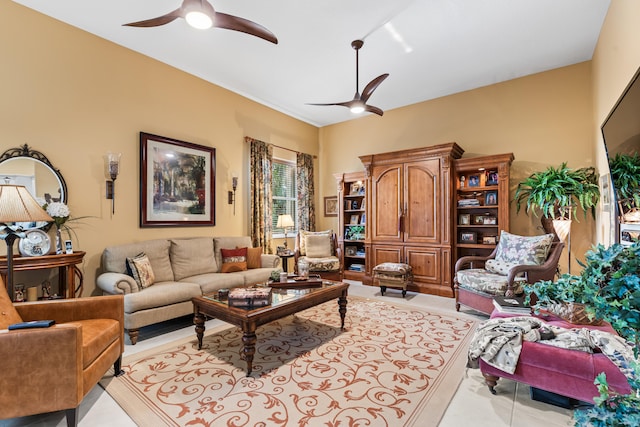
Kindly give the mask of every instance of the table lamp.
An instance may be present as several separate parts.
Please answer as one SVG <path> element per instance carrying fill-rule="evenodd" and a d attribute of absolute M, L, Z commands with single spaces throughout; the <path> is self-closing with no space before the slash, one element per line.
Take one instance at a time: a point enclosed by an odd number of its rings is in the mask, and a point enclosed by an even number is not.
<path fill-rule="evenodd" d="M 23 222 L 36 222 L 40 221 L 53 222 L 53 220 L 31 195 L 23 185 L 0 185 L 0 239 L 6 240 L 7 248 L 7 280 L 8 292 L 11 299 L 14 297 L 13 280 L 13 247 L 14 243 L 17 238 L 23 238 L 25 234 L 21 227 L 15 228 L 15 225 L 10 223 Z"/>
<path fill-rule="evenodd" d="M 290 214 L 285 214 L 283 215 L 279 215 L 276 227 L 279 228 L 283 228 L 284 230 L 284 242 L 285 252 L 287 249 L 287 228 L 292 227 L 296 226 Z"/>

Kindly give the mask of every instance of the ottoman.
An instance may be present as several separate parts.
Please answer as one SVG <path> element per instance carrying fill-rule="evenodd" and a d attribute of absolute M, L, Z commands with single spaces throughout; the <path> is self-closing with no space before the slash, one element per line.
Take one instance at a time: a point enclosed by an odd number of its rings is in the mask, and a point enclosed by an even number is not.
<path fill-rule="evenodd" d="M 386 291 L 387 287 L 402 289 L 402 297 L 406 297 L 407 285 L 412 283 L 413 278 L 412 269 L 410 265 L 403 263 L 394 263 L 388 262 L 380 264 L 373 268 L 373 275 L 374 283 L 377 283 L 380 288 L 382 296 Z"/>

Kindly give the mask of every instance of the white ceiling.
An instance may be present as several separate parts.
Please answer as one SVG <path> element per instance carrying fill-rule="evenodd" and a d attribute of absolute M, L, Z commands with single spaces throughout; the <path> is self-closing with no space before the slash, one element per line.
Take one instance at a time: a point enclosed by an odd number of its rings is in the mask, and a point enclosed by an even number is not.
<path fill-rule="evenodd" d="M 390 74 L 369 99 L 369 104 L 388 110 L 591 59 L 610 0 L 210 0 L 216 11 L 242 17 L 260 24 L 274 33 L 280 42 L 276 45 L 240 32 L 219 29 L 197 30 L 189 27 L 182 18 L 161 27 L 149 28 L 125 27 L 121 24 L 157 17 L 178 8 L 183 0 L 13 0 L 25 6 L 180 69 L 313 125 L 323 126 L 357 118 L 345 107 L 310 106 L 305 103 L 331 103 L 351 100 L 355 92 L 355 52 L 351 47 L 351 40 L 362 39 L 366 42 L 360 52 L 360 92 L 371 79 L 383 73 Z M 404 41 L 398 42 L 384 24 L 389 22 Z M 405 45 L 413 49 L 408 54 Z"/>

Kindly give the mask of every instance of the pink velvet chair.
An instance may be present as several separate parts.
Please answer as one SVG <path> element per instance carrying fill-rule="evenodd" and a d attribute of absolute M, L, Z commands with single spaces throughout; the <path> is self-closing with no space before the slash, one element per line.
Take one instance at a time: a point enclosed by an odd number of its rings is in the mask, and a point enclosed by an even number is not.
<path fill-rule="evenodd" d="M 492 394 L 497 394 L 495 389 L 499 378 L 508 378 L 544 390 L 585 402 L 593 403 L 593 398 L 599 396 L 594 380 L 599 373 L 605 372 L 609 386 L 620 393 L 629 393 L 631 389 L 624 375 L 604 354 L 597 352 L 591 353 L 555 347 L 537 342 L 524 341 L 516 369 L 514 374 L 509 374 L 494 367 L 480 359 L 479 367 Z M 608 323 L 604 323 L 600 326 L 584 325 L 574 325 L 555 317 L 540 317 L 547 322 L 556 326 L 569 329 L 579 327 L 604 330 L 609 332 L 616 333 Z M 494 311 L 491 317 L 508 317 L 514 316 Z"/>

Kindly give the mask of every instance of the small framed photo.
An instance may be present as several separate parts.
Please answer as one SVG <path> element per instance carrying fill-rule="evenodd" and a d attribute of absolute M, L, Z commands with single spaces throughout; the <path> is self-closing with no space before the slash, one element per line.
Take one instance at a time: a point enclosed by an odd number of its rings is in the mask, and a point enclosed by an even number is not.
<path fill-rule="evenodd" d="M 482 241 L 483 244 L 491 244 L 493 245 L 497 243 L 497 237 L 495 236 L 483 236 Z"/>
<path fill-rule="evenodd" d="M 480 185 L 480 175 L 470 175 L 468 179 L 468 186 L 471 187 L 479 187 Z"/>
<path fill-rule="evenodd" d="M 362 214 L 360 217 L 360 225 L 365 225 L 366 223 L 366 214 Z"/>
<path fill-rule="evenodd" d="M 72 254 L 73 252 L 72 241 L 70 240 L 66 240 L 64 241 L 65 245 L 65 250 L 66 254 Z"/>
<path fill-rule="evenodd" d="M 359 223 L 359 215 L 351 215 L 350 220 L 350 225 L 358 225 Z"/>
<path fill-rule="evenodd" d="M 474 215 L 473 220 L 473 225 L 483 225 L 484 223 L 484 215 Z"/>
<path fill-rule="evenodd" d="M 494 206 L 492 205 L 497 205 L 497 191 L 487 191 L 485 194 L 485 206 L 489 205 Z"/>
<path fill-rule="evenodd" d="M 346 246 L 345 249 L 345 254 L 348 256 L 356 256 L 357 254 L 357 247 L 355 246 Z"/>
<path fill-rule="evenodd" d="M 474 244 L 477 243 L 477 234 L 474 232 L 468 232 L 464 231 L 466 232 L 460 232 L 459 237 L 459 242 L 462 243 Z"/>
<path fill-rule="evenodd" d="M 497 218 L 494 216 L 484 216 L 483 219 L 483 225 L 496 225 L 497 223 Z"/>
<path fill-rule="evenodd" d="M 351 203 L 351 208 L 352 210 L 356 210 L 360 209 L 359 202 L 358 200 L 353 200 Z"/>
<path fill-rule="evenodd" d="M 486 185 L 498 185 L 498 172 L 496 171 L 489 171 L 487 174 Z"/>
<path fill-rule="evenodd" d="M 471 217 L 471 215 L 469 214 L 459 214 L 458 220 L 458 224 L 461 225 L 470 225 Z"/>
<path fill-rule="evenodd" d="M 361 183 L 357 182 L 355 182 L 351 184 L 350 189 L 350 195 L 358 195 L 360 192 L 360 190 L 362 187 Z"/>

